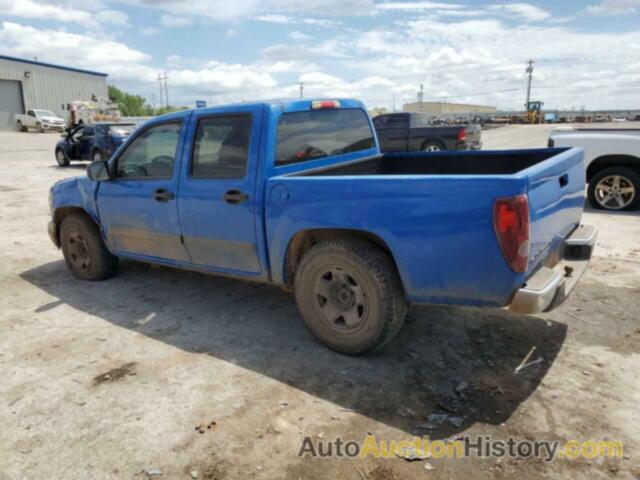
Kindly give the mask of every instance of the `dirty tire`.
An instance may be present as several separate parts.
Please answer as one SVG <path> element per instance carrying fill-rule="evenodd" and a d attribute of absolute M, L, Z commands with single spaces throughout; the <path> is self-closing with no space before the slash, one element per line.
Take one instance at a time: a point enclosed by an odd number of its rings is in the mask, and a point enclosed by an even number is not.
<path fill-rule="evenodd" d="M 426 152 L 437 152 L 444 151 L 445 149 L 444 145 L 437 141 L 429 141 L 424 144 L 422 149 Z"/>
<path fill-rule="evenodd" d="M 43 128 L 41 123 L 37 123 L 36 126 L 37 131 L 40 133 L 44 133 L 44 128 Z"/>
<path fill-rule="evenodd" d="M 587 193 L 590 205 L 595 209 L 599 209 L 615 211 L 622 211 L 635 210 L 640 208 L 640 176 L 637 172 L 630 168 L 624 167 L 612 167 L 603 170 L 593 176 L 590 180 Z M 634 191 L 632 196 L 626 194 L 621 196 L 621 200 L 624 205 L 623 207 L 612 201 L 602 203 L 603 199 L 599 199 L 598 192 L 598 185 L 609 177 L 620 177 L 621 186 L 628 188 L 632 188 Z"/>
<path fill-rule="evenodd" d="M 55 155 L 56 159 L 56 163 L 57 162 L 59 166 L 64 167 L 68 166 L 70 162 L 68 158 L 65 154 L 62 149 L 56 149 Z"/>
<path fill-rule="evenodd" d="M 309 249 L 303 257 L 297 270 L 294 285 L 296 302 L 306 325 L 315 336 L 328 347 L 341 353 L 358 354 L 380 349 L 390 342 L 404 324 L 407 308 L 404 292 L 397 270 L 390 256 L 375 245 L 364 240 L 346 238 L 320 242 Z"/>
<path fill-rule="evenodd" d="M 79 279 L 88 280 L 104 280 L 112 277 L 117 273 L 118 259 L 108 251 L 95 224 L 88 216 L 81 214 L 71 214 L 63 220 L 60 231 L 61 246 L 66 263 L 72 274 Z"/>

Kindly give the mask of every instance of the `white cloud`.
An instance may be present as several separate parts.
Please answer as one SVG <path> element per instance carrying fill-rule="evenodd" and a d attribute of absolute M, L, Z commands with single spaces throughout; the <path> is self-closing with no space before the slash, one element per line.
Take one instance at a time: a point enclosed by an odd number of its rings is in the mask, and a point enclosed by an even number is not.
<path fill-rule="evenodd" d="M 128 90 L 148 96 L 149 92 L 155 92 L 157 87 L 156 81 L 159 70 L 167 73 L 172 102 L 190 103 L 195 95 L 220 95 L 220 99 L 237 100 L 248 92 L 258 92 L 253 97 L 274 97 L 278 83 L 272 74 L 295 70 L 296 63 L 274 62 L 250 64 L 232 64 L 215 61 L 210 61 L 196 68 L 182 68 L 186 60 L 177 55 L 170 55 L 161 69 L 153 67 L 149 64 L 151 57 L 120 42 L 56 30 L 40 29 L 11 22 L 2 22 L 0 30 L 0 41 L 4 53 L 12 56 L 30 58 L 36 56 L 43 61 L 108 73 L 110 82 L 125 86 Z"/>
<path fill-rule="evenodd" d="M 0 0 L 0 15 L 11 16 L 29 19 L 35 19 L 52 20 L 67 23 L 75 23 L 90 29 L 99 29 L 103 23 L 120 26 L 126 26 L 128 19 L 127 15 L 123 12 L 107 9 L 102 9 L 102 4 L 97 2 L 89 7 L 77 6 L 73 3 L 44 1 L 40 0 Z"/>
<path fill-rule="evenodd" d="M 149 36 L 158 34 L 160 31 L 161 30 L 155 27 L 144 27 L 146 28 L 142 28 L 141 33 L 145 36 Z"/>
<path fill-rule="evenodd" d="M 259 18 L 263 21 L 269 21 L 269 16 L 276 15 L 302 17 L 323 17 L 358 15 L 368 15 L 375 10 L 375 4 L 373 0 L 352 0 L 348 2 L 341 0 L 245 0 L 241 1 L 215 0 L 165 0 L 161 1 L 149 0 L 120 0 L 127 3 L 140 6 L 157 8 L 167 13 L 180 16 L 188 16 L 218 21 L 230 21 L 251 18 Z"/>
<path fill-rule="evenodd" d="M 499 4 L 490 6 L 489 9 L 496 12 L 501 12 L 508 16 L 512 16 L 524 20 L 533 22 L 538 21 L 546 20 L 550 18 L 551 14 L 545 10 L 531 4 L 525 3 L 513 3 L 511 4 Z"/>
<path fill-rule="evenodd" d="M 423 1 L 425 2 L 395 2 L 379 3 L 375 6 L 377 10 L 395 11 L 410 11 L 433 10 L 453 10 L 466 8 L 465 6 L 460 4 L 441 3 L 439 2 Z"/>
<path fill-rule="evenodd" d="M 605 0 L 598 4 L 589 6 L 586 8 L 586 12 L 592 15 L 609 15 L 632 14 L 637 13 L 640 9 L 640 0 Z"/>
<path fill-rule="evenodd" d="M 312 39 L 312 37 L 311 36 L 299 31 L 292 31 L 287 34 L 288 38 L 289 38 L 294 41 L 298 42 L 302 41 L 306 41 Z"/>
<path fill-rule="evenodd" d="M 151 58 L 144 53 L 133 49 L 119 42 L 56 30 L 40 29 L 11 22 L 3 22 L 0 31 L 0 42 L 5 53 L 19 57 L 31 58 L 35 56 L 44 61 L 104 72 L 124 78 L 139 79 L 143 81 L 150 78 L 151 70 L 143 64 Z"/>
<path fill-rule="evenodd" d="M 254 17 L 254 19 L 259 21 L 268 23 L 287 24 L 294 23 L 293 17 L 287 15 L 277 14 L 267 14 L 261 15 Z"/>
<path fill-rule="evenodd" d="M 239 33 L 236 29 L 230 28 L 225 31 L 225 37 L 228 38 L 233 38 L 238 36 L 239 34 Z"/>
<path fill-rule="evenodd" d="M 160 19 L 160 25 L 167 27 L 183 27 L 192 25 L 191 19 L 184 17 L 166 14 L 163 14 Z"/>
<path fill-rule="evenodd" d="M 128 15 L 122 12 L 115 10 L 100 10 L 95 15 L 96 21 L 101 24 L 102 23 L 118 26 L 127 26 L 128 22 Z"/>

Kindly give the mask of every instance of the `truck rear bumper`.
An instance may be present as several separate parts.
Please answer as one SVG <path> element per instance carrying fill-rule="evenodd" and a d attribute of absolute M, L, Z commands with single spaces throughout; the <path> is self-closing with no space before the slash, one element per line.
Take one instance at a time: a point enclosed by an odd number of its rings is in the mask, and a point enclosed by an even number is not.
<path fill-rule="evenodd" d="M 481 150 L 482 148 L 482 143 L 480 142 L 462 142 L 464 143 L 460 143 L 456 144 L 456 150 L 470 151 L 474 151 Z"/>
<path fill-rule="evenodd" d="M 511 311 L 528 314 L 537 313 L 551 310 L 561 304 L 570 294 L 586 270 L 590 260 L 597 236 L 597 229 L 592 226 L 580 226 L 571 233 L 565 240 L 562 249 L 562 260 L 552 268 L 544 266 L 537 270 L 527 281 L 525 285 L 517 291 L 509 308 Z"/>

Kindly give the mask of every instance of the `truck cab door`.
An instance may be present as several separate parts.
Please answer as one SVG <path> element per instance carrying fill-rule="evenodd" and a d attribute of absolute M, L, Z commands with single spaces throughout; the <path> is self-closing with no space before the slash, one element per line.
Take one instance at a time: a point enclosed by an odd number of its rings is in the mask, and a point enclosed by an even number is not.
<path fill-rule="evenodd" d="M 95 137 L 95 127 L 86 126 L 79 137 L 78 142 L 78 154 L 77 158 L 85 160 L 87 159 L 91 159 L 91 151 Z"/>
<path fill-rule="evenodd" d="M 260 274 L 262 270 L 257 247 L 256 210 L 260 208 L 256 196 L 256 181 L 261 119 L 264 107 L 248 106 L 232 109 L 195 111 L 191 119 L 182 169 L 178 207 L 184 242 L 193 264 L 231 273 L 250 274 Z"/>
<path fill-rule="evenodd" d="M 151 124 L 137 132 L 125 148 L 113 159 L 110 166 L 114 175 L 111 180 L 100 182 L 97 193 L 98 212 L 101 226 L 109 247 L 117 255 L 133 256 L 134 258 L 171 260 L 188 263 L 189 258 L 181 239 L 180 223 L 178 218 L 177 193 L 179 177 L 180 154 L 182 147 L 186 120 L 178 118 Z"/>

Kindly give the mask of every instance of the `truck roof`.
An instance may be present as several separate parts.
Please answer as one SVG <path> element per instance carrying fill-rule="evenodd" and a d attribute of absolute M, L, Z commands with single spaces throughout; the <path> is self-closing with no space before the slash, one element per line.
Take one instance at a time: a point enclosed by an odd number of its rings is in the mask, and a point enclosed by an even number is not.
<path fill-rule="evenodd" d="M 206 112 L 210 111 L 215 112 L 233 111 L 239 107 L 264 106 L 271 110 L 280 109 L 284 112 L 288 112 L 306 111 L 310 110 L 312 102 L 317 101 L 338 101 L 341 108 L 360 108 L 366 110 L 364 103 L 359 100 L 348 98 L 328 98 L 319 97 L 315 98 L 293 99 L 272 99 L 257 101 L 218 105 L 206 107 L 179 111 L 163 115 L 156 118 L 182 118 L 189 115 L 192 111 Z"/>

